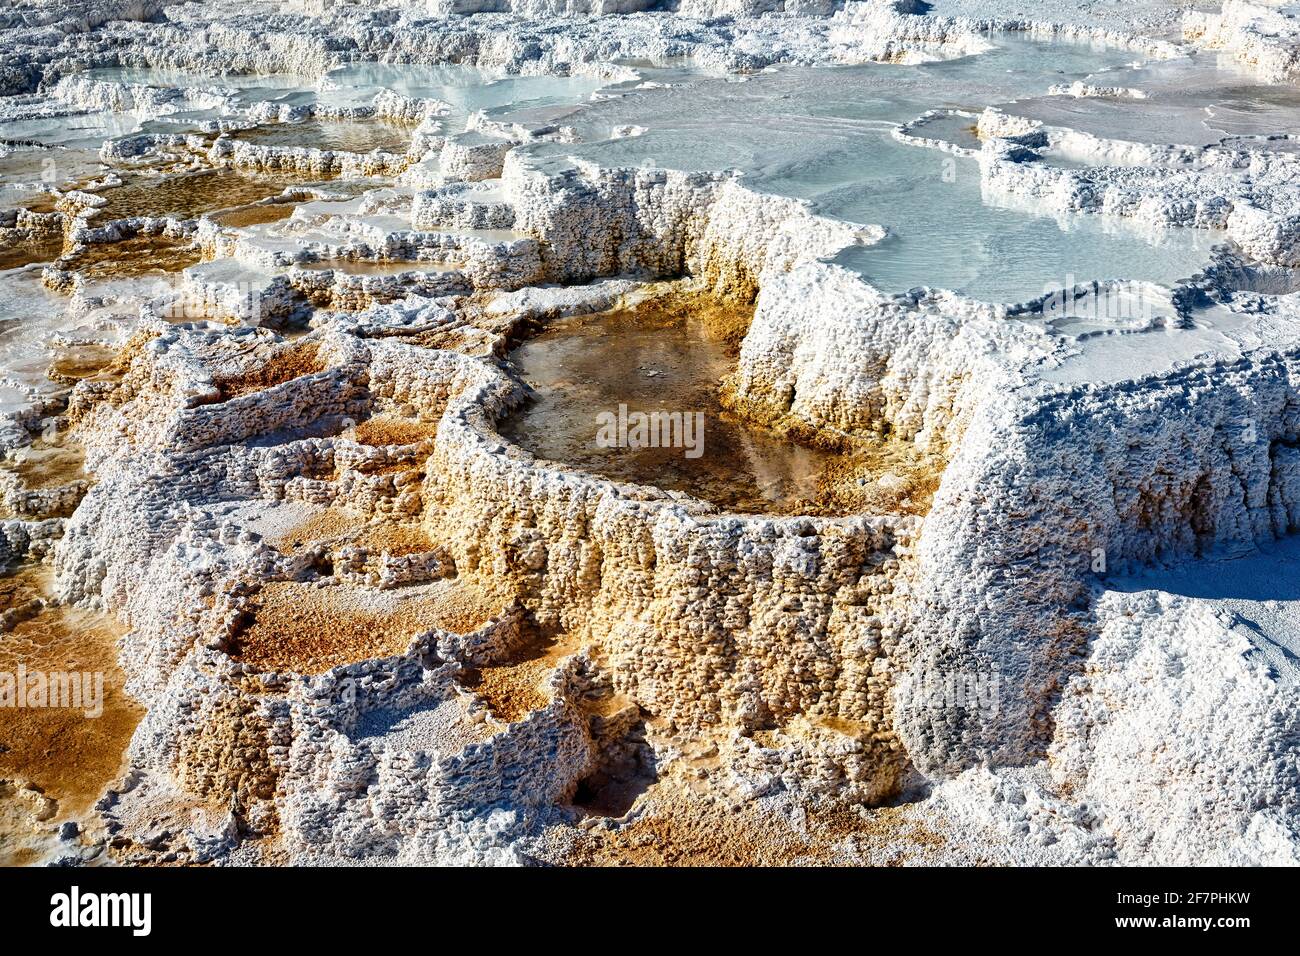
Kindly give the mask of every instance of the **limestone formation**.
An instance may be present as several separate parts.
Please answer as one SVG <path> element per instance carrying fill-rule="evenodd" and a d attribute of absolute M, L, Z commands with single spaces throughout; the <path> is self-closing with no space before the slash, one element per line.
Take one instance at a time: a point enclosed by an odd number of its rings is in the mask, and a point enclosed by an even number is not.
<path fill-rule="evenodd" d="M 1283 6 L 1230 0 L 1212 14 L 1151 2 L 1134 22 L 1053 0 L 1007 16 L 993 0 L 526 2 L 20 2 L 0 16 L 0 244 L 0 320 L 25 331 L 0 352 L 1 661 L 23 653 L 23 633 L 80 615 L 111 632 L 121 698 L 142 713 L 116 737 L 122 768 L 35 799 L 30 765 L 0 764 L 0 825 L 22 835 L 29 858 L 154 863 L 466 863 L 739 862 L 1297 863 L 1300 851 L 1295 589 L 1242 572 L 1238 590 L 1215 591 L 1208 563 L 1289 550 L 1300 520 L 1300 152 L 1281 126 L 1300 106 L 1242 120 L 1226 92 L 1210 127 L 1179 83 L 1230 86 L 1195 51 L 1223 51 L 1278 92 L 1296 80 L 1297 38 Z M 521 370 L 520 353 L 615 312 L 700 334 L 727 359 L 700 384 L 664 354 L 593 336 L 594 370 L 568 369 L 569 400 L 661 377 L 666 398 L 708 402 L 748 443 L 726 466 L 774 487 L 765 441 L 813 463 L 814 491 L 743 509 L 649 473 L 636 481 L 541 455 L 510 427 L 547 396 Z M 847 214 L 930 166 L 959 178 L 966 207 L 919 178 L 958 230 L 1017 237 L 1046 220 L 1104 246 L 1103 231 L 1206 244 L 1187 275 L 1071 275 L 1012 300 L 878 273 L 892 249 L 939 261 L 945 251 L 910 246 L 909 223 Z M 758 101 L 783 82 L 761 124 L 706 111 L 673 125 L 659 103 L 716 89 Z M 1116 61 L 1070 74 L 1032 58 L 1022 78 L 980 62 L 1049 46 Z M 821 78 L 836 69 L 863 98 L 843 106 Z M 788 144 L 804 135 L 830 137 L 806 155 Z"/>

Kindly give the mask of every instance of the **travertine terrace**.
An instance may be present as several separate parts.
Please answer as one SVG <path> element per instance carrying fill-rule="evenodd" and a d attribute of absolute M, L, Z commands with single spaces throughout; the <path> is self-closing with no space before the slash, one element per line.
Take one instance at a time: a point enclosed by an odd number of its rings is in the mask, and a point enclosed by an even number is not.
<path fill-rule="evenodd" d="M 1095 5 L 1058 0 L 630 0 L 626 2 L 15 0 L 0 18 L 0 671 L 101 673 L 102 714 L 0 706 L 0 859 L 76 863 L 890 863 L 1071 864 L 1300 863 L 1300 550 L 1300 12 L 1285 3 Z M 609 466 L 572 448 L 623 395 L 687 415 L 707 407 L 700 464 L 663 474 L 670 452 Z"/>

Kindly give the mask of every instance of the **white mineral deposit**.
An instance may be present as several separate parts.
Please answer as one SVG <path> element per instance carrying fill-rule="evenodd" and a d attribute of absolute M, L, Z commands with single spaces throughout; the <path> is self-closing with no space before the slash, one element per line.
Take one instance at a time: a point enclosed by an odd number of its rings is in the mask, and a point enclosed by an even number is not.
<path fill-rule="evenodd" d="M 1273 0 L 1087 2 L 1034 0 L 5 0 L 0 28 L 0 864 L 935 865 L 1300 865 L 1300 5 Z"/>

